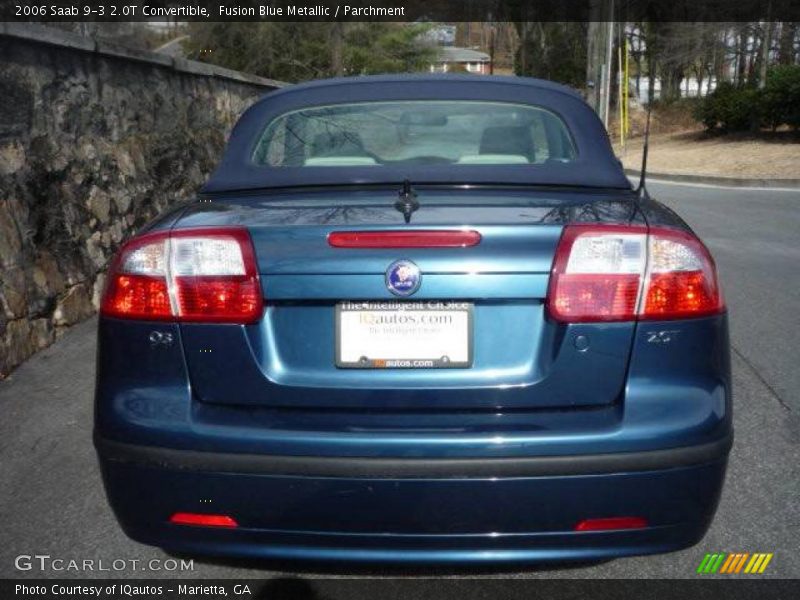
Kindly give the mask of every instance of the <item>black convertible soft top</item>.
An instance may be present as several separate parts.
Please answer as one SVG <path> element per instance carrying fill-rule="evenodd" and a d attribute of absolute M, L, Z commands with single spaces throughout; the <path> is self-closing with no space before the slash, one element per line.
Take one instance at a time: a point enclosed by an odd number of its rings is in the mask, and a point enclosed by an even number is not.
<path fill-rule="evenodd" d="M 630 184 L 613 152 L 604 127 L 592 109 L 572 89 L 547 81 L 528 78 L 466 75 L 399 75 L 395 76 L 364 76 L 323 80 L 290 86 L 267 94 L 244 113 L 233 130 L 222 161 L 203 189 L 205 193 L 282 187 L 398 183 L 409 180 L 415 184 L 538 185 L 630 189 Z M 272 167 L 256 163 L 253 159 L 254 150 L 266 126 L 275 118 L 285 113 L 311 107 L 344 103 L 398 100 L 465 100 L 507 102 L 540 106 L 558 115 L 570 130 L 577 152 L 576 159 L 567 163 L 504 165 L 473 165 L 469 169 L 450 165 L 404 165 L 329 167 Z"/>

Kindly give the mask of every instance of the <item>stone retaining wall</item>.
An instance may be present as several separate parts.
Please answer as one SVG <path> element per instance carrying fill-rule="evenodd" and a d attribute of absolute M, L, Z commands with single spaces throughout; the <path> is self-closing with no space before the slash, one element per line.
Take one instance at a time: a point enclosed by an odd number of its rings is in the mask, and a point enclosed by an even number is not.
<path fill-rule="evenodd" d="M 0 23 L 0 262 L 0 379 L 33 353 L 53 342 L 67 327 L 92 315 L 97 308 L 107 263 L 122 241 L 169 205 L 191 197 L 216 164 L 231 126 L 249 104 L 279 83 L 191 61 L 125 49 L 101 41 L 33 25 Z"/>

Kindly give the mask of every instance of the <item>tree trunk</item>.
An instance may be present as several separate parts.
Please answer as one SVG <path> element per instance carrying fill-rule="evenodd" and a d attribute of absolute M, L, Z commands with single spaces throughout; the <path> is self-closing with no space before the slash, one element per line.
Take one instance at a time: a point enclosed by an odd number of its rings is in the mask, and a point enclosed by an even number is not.
<path fill-rule="evenodd" d="M 780 31 L 778 60 L 781 65 L 790 65 L 795 63 L 794 39 L 797 31 L 797 24 L 793 22 L 782 22 Z"/>
<path fill-rule="evenodd" d="M 494 25 L 491 25 L 489 32 L 489 53 L 490 57 L 489 66 L 489 74 L 492 75 L 494 74 L 494 69 L 496 49 L 496 29 Z"/>
<path fill-rule="evenodd" d="M 737 55 L 736 84 L 740 85 L 744 83 L 747 70 L 747 34 L 746 27 L 743 27 L 739 34 Z"/>
<path fill-rule="evenodd" d="M 334 21 L 332 27 L 330 37 L 331 69 L 331 73 L 335 76 L 339 77 L 344 75 L 343 53 L 344 39 L 344 23 L 340 21 Z"/>
<path fill-rule="evenodd" d="M 664 69 L 662 80 L 661 97 L 664 101 L 668 102 L 680 99 L 680 87 L 683 77 L 682 69 L 674 67 Z"/>
<path fill-rule="evenodd" d="M 521 23 L 520 39 L 520 74 L 526 77 L 529 73 L 528 66 L 528 55 L 529 51 L 528 44 L 528 40 L 529 22 L 526 21 Z"/>
<path fill-rule="evenodd" d="M 642 63 L 641 56 L 637 54 L 637 58 L 635 60 L 636 68 L 637 70 L 635 83 L 636 89 L 637 100 L 640 100 L 641 96 L 641 75 Z"/>
<path fill-rule="evenodd" d="M 586 76 L 587 94 L 586 100 L 594 109 L 596 113 L 600 114 L 601 110 L 600 101 L 602 96 L 601 93 L 602 73 L 601 66 L 603 62 L 603 46 L 602 42 L 603 38 L 603 23 L 598 19 L 589 22 L 587 30 L 587 72 Z M 596 9 L 596 4 L 592 4 L 593 16 Z"/>
<path fill-rule="evenodd" d="M 612 49 L 612 58 L 609 71 L 610 82 L 609 91 L 609 107 L 616 106 L 619 101 L 619 83 L 618 79 L 622 77 L 622 74 L 619 69 L 619 46 L 615 43 Z"/>
<path fill-rule="evenodd" d="M 762 41 L 761 49 L 759 55 L 759 73 L 758 86 L 761 90 L 765 87 L 768 68 L 769 64 L 769 53 L 771 42 L 772 23 L 769 21 L 765 21 L 765 29 Z"/>
<path fill-rule="evenodd" d="M 721 37 L 721 44 L 723 49 L 721 55 L 715 51 L 714 75 L 716 79 L 716 85 L 719 85 L 723 81 L 728 81 L 730 77 L 730 65 L 727 61 L 727 55 L 724 49 L 728 49 L 729 33 L 726 28 Z"/>

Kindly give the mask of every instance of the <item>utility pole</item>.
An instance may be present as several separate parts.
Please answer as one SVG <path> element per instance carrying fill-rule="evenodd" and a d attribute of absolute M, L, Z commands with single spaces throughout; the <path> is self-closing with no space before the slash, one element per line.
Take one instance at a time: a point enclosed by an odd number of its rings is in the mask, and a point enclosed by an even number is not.
<path fill-rule="evenodd" d="M 587 36 L 587 100 L 606 126 L 608 122 L 612 65 L 614 22 L 614 0 L 590 0 L 590 19 Z"/>
<path fill-rule="evenodd" d="M 602 72 L 603 54 L 604 49 L 602 42 L 604 12 L 602 8 L 607 0 L 590 0 L 590 19 L 587 30 L 587 49 L 586 100 L 599 116 L 601 113 Z"/>
<path fill-rule="evenodd" d="M 610 102 L 612 81 L 611 81 L 613 69 L 612 68 L 613 52 L 614 30 L 614 0 L 610 0 L 609 15 L 607 25 L 606 55 L 604 68 L 605 78 L 603 121 L 604 125 L 608 128 L 608 124 L 610 112 Z"/>

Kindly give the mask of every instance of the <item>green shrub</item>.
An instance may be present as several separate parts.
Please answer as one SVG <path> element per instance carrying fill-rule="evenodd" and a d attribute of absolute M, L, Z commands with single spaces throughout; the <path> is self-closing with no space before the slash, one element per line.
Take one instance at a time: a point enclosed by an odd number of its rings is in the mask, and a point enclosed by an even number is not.
<path fill-rule="evenodd" d="M 717 89 L 706 97 L 702 98 L 700 102 L 696 104 L 693 110 L 693 117 L 698 121 L 702 123 L 708 131 L 716 129 L 719 123 L 719 97 L 722 92 L 716 93 L 719 88 L 729 84 L 722 83 Z"/>
<path fill-rule="evenodd" d="M 709 130 L 718 128 L 724 131 L 741 131 L 759 128 L 765 126 L 776 128 L 785 124 L 796 129 L 800 128 L 800 65 L 776 66 L 768 71 L 764 89 L 760 90 L 747 86 L 735 86 L 728 82 L 721 82 L 715 90 L 701 101 L 695 108 L 692 115 Z"/>
<path fill-rule="evenodd" d="M 800 65 L 785 65 L 775 67 L 769 70 L 763 92 L 763 111 L 766 125 L 775 128 L 785 124 L 795 129 L 800 128 Z"/>
<path fill-rule="evenodd" d="M 759 90 L 749 87 L 738 87 L 726 82 L 721 82 L 716 89 L 698 104 L 694 113 L 696 119 L 702 122 L 707 129 L 711 130 L 718 127 L 724 131 L 741 131 L 760 126 L 762 117 L 762 95 Z"/>

